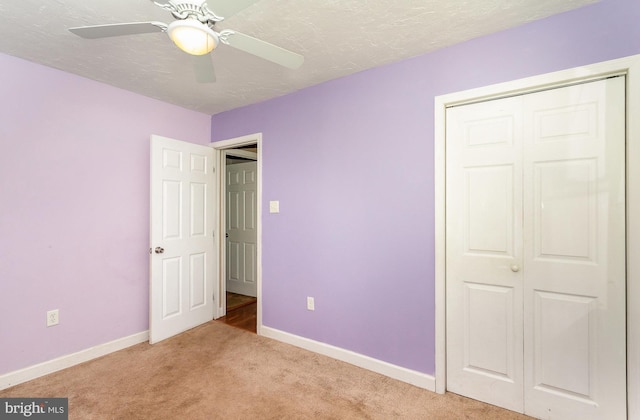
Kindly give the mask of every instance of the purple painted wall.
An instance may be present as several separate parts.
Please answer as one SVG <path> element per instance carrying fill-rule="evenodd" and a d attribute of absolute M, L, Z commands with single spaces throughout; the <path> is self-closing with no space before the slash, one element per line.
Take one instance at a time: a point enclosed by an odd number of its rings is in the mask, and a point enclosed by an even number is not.
<path fill-rule="evenodd" d="M 9 372 L 140 332 L 148 330 L 149 155 L 149 138 L 153 133 L 203 144 L 210 142 L 210 116 L 190 111 L 66 73 L 0 54 L 0 142 L 2 149 L 0 156 L 0 375 Z M 60 309 L 60 325 L 47 329 L 45 322 L 46 310 Z"/>
<path fill-rule="evenodd" d="M 402 62 L 332 81 L 263 103 L 212 116 L 212 141 L 258 132 L 263 132 L 263 319 L 264 325 L 363 354 L 397 365 L 433 375 L 434 371 L 434 257 L 433 104 L 434 96 L 640 53 L 640 3 L 636 0 L 604 0 L 599 3 Z M 280 214 L 268 214 L 268 200 L 280 200 Z M 306 296 L 315 296 L 315 312 L 306 311 Z"/>

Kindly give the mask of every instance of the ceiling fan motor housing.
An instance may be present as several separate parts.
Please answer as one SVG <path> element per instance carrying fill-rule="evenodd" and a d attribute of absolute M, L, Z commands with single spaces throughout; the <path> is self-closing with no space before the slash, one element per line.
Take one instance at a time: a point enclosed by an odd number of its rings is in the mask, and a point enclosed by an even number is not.
<path fill-rule="evenodd" d="M 196 19 L 202 23 L 206 24 L 212 28 L 214 24 L 223 20 L 223 18 L 216 15 L 208 8 L 205 0 L 170 0 L 167 5 L 173 16 L 177 19 L 183 20 L 188 19 Z"/>

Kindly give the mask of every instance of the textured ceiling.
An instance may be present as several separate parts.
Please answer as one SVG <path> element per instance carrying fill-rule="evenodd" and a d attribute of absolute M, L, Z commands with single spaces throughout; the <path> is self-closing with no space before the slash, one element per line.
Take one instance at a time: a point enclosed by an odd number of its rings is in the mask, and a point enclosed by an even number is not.
<path fill-rule="evenodd" d="M 596 0 L 262 0 L 217 25 L 219 29 L 232 29 L 264 40 L 304 55 L 306 61 L 299 70 L 290 70 L 224 45 L 215 50 L 212 57 L 218 82 L 211 84 L 198 84 L 195 80 L 190 56 L 177 49 L 164 33 L 159 33 L 89 40 L 72 35 L 66 28 L 77 26 L 143 21 L 172 22 L 171 15 L 147 0 L 0 0 L 0 51 L 9 54 L 208 114 L 214 114 L 289 93 L 325 81 L 428 52 L 470 39 L 589 4 Z"/>

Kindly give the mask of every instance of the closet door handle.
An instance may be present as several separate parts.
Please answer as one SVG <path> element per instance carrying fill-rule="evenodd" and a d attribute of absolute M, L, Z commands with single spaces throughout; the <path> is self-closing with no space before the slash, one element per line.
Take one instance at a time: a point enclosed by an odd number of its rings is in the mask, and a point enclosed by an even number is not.
<path fill-rule="evenodd" d="M 510 267 L 513 272 L 518 272 L 520 269 L 519 265 L 515 264 L 514 265 L 510 265 L 512 266 Z"/>
<path fill-rule="evenodd" d="M 156 247 L 155 249 L 155 253 L 157 254 L 161 254 L 164 253 L 164 248 L 160 247 Z"/>

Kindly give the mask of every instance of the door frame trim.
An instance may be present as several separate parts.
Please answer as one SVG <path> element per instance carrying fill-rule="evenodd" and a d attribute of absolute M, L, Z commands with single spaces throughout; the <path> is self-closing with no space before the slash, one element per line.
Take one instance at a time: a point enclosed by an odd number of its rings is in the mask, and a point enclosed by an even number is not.
<path fill-rule="evenodd" d="M 640 254 L 640 216 L 630 217 L 640 214 L 640 119 L 630 117 L 640 114 L 640 55 L 627 57 L 517 80 L 439 96 L 434 99 L 434 122 L 435 246 L 435 384 L 437 393 L 444 393 L 446 389 L 446 269 L 445 197 L 446 192 L 445 183 L 446 108 L 453 106 L 522 94 L 618 75 L 626 75 L 626 236 L 627 342 L 627 405 L 629 418 L 640 418 L 640 259 L 631 257 Z"/>
<path fill-rule="evenodd" d="M 214 281 L 214 288 L 220 297 L 215 308 L 214 318 L 218 318 L 226 314 L 226 299 L 221 298 L 226 295 L 225 272 L 225 267 L 222 263 L 226 257 L 225 240 L 223 234 L 225 213 L 223 191 L 224 173 L 221 172 L 224 167 L 225 151 L 231 149 L 253 144 L 257 144 L 257 213 L 256 217 L 257 241 L 256 248 L 257 279 L 257 311 L 256 328 L 257 334 L 261 336 L 262 322 L 262 203 L 262 133 L 256 133 L 243 136 L 210 143 L 210 147 L 214 148 L 214 159 L 216 163 L 216 179 L 215 206 L 219 213 L 216 219 L 214 229 L 217 234 L 214 239 L 218 250 L 215 254 L 215 259 L 214 263 L 217 268 L 216 277 Z"/>

